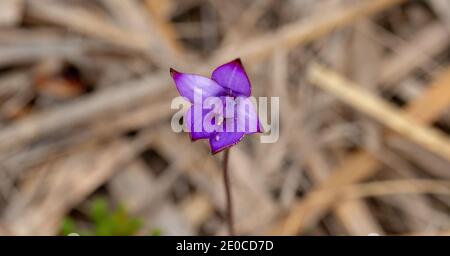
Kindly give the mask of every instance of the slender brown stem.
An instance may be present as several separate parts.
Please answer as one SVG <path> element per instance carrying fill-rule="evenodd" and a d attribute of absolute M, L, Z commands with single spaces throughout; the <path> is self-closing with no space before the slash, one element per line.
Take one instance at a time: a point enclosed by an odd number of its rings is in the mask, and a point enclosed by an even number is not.
<path fill-rule="evenodd" d="M 224 151 L 223 166 L 224 183 L 226 195 L 227 218 L 229 234 L 232 236 L 235 236 L 234 227 L 233 210 L 232 199 L 230 181 L 228 169 L 229 152 L 229 148 Z"/>

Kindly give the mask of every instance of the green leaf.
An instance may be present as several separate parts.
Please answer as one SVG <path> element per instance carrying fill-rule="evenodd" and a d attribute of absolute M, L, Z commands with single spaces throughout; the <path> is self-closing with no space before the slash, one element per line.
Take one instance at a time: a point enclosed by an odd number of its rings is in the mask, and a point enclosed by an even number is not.
<path fill-rule="evenodd" d="M 109 210 L 107 201 L 103 198 L 97 197 L 99 198 L 95 198 L 90 207 L 90 216 L 94 222 L 100 222 L 100 221 L 108 216 L 108 212 Z"/>
<path fill-rule="evenodd" d="M 152 236 L 161 236 L 162 234 L 162 230 L 160 229 L 153 229 L 150 234 Z"/>
<path fill-rule="evenodd" d="M 72 233 L 77 233 L 76 231 L 76 227 L 75 222 L 72 218 L 68 217 L 67 217 L 65 218 L 64 219 L 61 227 L 61 231 L 62 235 L 66 236 Z"/>
<path fill-rule="evenodd" d="M 90 206 L 88 218 L 93 224 L 91 230 L 84 230 L 81 232 L 77 229 L 75 221 L 70 218 L 66 218 L 61 228 L 61 233 L 65 235 L 72 233 L 76 233 L 85 235 L 106 236 L 127 236 L 136 235 L 142 228 L 142 222 L 140 219 L 130 216 L 125 207 L 121 205 L 111 212 L 110 208 L 106 199 L 100 197 L 93 200 Z M 160 235 L 161 233 L 158 229 L 152 232 L 153 235 Z"/>

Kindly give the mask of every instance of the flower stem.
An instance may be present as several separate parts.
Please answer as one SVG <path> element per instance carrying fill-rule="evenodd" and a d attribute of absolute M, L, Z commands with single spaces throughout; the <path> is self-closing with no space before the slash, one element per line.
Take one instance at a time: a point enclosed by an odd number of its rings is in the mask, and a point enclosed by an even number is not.
<path fill-rule="evenodd" d="M 226 204 L 227 214 L 228 230 L 230 235 L 233 236 L 235 235 L 234 228 L 233 210 L 232 199 L 230 181 L 228 167 L 229 153 L 229 149 L 224 150 L 223 167 L 224 183 L 226 195 Z"/>

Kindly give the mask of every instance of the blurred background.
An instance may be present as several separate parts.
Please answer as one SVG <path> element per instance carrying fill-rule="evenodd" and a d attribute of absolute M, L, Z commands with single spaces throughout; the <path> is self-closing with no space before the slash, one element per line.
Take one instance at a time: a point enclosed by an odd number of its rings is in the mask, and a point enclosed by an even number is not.
<path fill-rule="evenodd" d="M 280 97 L 280 138 L 276 144 L 260 144 L 259 135 L 249 136 L 230 151 L 230 166 L 237 234 L 248 235 L 450 235 L 450 0 L 257 0 L 0 0 L 0 235 L 66 235 L 72 233 L 86 235 L 226 235 L 224 190 L 221 169 L 222 153 L 212 156 L 206 141 L 191 142 L 187 134 L 172 133 L 170 101 L 178 94 L 169 75 L 169 66 L 181 71 L 209 76 L 214 67 L 238 57 L 242 59 L 252 82 L 254 96 Z"/>

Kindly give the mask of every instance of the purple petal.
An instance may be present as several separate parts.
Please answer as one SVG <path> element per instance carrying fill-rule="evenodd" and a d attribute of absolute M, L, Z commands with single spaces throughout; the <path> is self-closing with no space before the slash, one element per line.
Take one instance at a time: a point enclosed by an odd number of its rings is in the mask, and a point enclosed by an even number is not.
<path fill-rule="evenodd" d="M 251 94 L 251 86 L 250 81 L 247 75 L 240 59 L 236 59 L 219 67 L 213 72 L 212 77 L 213 80 L 226 89 L 229 95 L 238 96 L 245 96 L 249 97 Z"/>
<path fill-rule="evenodd" d="M 202 110 L 202 116 L 198 116 L 196 115 L 194 110 L 194 106 L 190 106 L 192 107 L 187 111 L 185 115 L 186 119 L 185 120 L 185 124 L 189 130 L 188 129 L 191 139 L 194 141 L 201 139 L 205 139 L 211 137 L 212 133 L 205 131 L 204 127 L 203 126 L 203 120 L 206 115 L 210 110 Z M 199 130 L 194 127 L 199 127 L 200 129 Z"/>
<path fill-rule="evenodd" d="M 240 132 L 221 132 L 219 133 L 215 133 L 211 136 L 209 140 L 211 149 L 213 154 L 215 154 L 234 145 L 238 143 L 244 138 L 245 134 L 246 133 Z"/>
<path fill-rule="evenodd" d="M 236 97 L 237 107 L 237 131 L 241 132 L 245 132 L 246 134 L 250 134 L 262 132 L 262 127 L 259 121 L 258 115 L 255 107 L 253 103 L 250 98 L 242 97 Z"/>
<path fill-rule="evenodd" d="M 175 82 L 178 92 L 179 90 L 180 95 L 188 99 L 192 103 L 194 103 L 194 93 L 202 93 L 202 100 L 208 97 L 217 96 L 222 96 L 226 94 L 226 91 L 218 84 L 214 81 L 206 77 L 201 76 L 193 74 L 181 73 L 171 68 L 170 71 L 171 75 Z M 197 103 L 201 105 L 201 102 Z"/>

